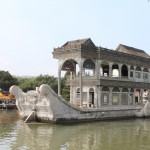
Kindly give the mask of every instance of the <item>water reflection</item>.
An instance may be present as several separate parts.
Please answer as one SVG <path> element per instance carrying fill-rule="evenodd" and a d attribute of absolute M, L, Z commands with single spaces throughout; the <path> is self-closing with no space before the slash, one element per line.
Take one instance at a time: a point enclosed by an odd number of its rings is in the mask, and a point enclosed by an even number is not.
<path fill-rule="evenodd" d="M 101 150 L 99 149 L 106 150 L 121 150 L 119 149 L 126 150 L 138 150 L 142 149 L 143 150 L 150 149 L 149 143 L 150 139 L 150 120 L 148 119 L 125 120 L 119 121 L 96 122 L 92 123 L 88 123 L 69 125 L 42 124 L 26 124 L 22 121 L 17 119 L 12 121 L 11 123 L 2 123 L 1 120 L 0 131 L 1 131 L 0 138 L 0 149 L 2 148 L 14 150 L 54 150 Z M 4 126 L 3 125 L 5 124 L 5 130 L 3 130 Z"/>

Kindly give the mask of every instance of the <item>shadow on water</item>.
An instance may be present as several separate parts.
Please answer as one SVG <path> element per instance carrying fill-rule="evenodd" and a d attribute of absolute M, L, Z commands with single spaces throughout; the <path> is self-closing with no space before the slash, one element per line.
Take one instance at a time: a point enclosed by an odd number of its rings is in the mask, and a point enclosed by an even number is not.
<path fill-rule="evenodd" d="M 0 128 L 5 124 L 7 130 L 1 131 L 0 138 L 4 141 L 0 140 L 0 149 L 5 148 L 13 150 L 70 150 L 101 150 L 99 149 L 106 150 L 139 150 L 150 149 L 149 143 L 150 139 L 150 119 L 142 119 L 128 120 L 112 121 L 98 122 L 88 123 L 63 125 L 49 124 L 25 124 L 21 119 L 20 121 L 17 116 L 14 120 L 8 119 L 8 124 L 0 119 L 0 124 L 1 122 Z M 10 116 L 11 112 L 10 114 L 7 116 Z"/>

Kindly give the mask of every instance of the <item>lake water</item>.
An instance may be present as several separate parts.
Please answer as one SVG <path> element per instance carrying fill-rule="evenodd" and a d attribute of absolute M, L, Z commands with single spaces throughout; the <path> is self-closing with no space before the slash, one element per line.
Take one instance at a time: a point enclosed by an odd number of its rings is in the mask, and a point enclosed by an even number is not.
<path fill-rule="evenodd" d="M 12 111 L 0 110 L 0 150 L 150 150 L 150 119 L 139 119 L 112 121 L 96 122 L 64 125 L 48 124 L 36 124 L 38 123 L 31 124 L 27 124 L 20 120 L 18 116 L 18 112 L 15 110 Z"/>

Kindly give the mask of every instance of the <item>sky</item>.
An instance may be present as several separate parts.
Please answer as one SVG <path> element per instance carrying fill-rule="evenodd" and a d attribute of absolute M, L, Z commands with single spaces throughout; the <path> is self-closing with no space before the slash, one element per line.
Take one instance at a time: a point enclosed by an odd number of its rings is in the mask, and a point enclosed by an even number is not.
<path fill-rule="evenodd" d="M 143 50 L 150 54 L 150 2 L 147 0 L 0 0 L 0 70 L 9 71 L 12 75 L 19 76 L 30 75 L 28 76 L 48 75 L 57 76 L 58 64 L 58 60 L 54 59 L 52 53 L 54 48 L 61 46 L 68 41 L 87 38 L 91 38 L 95 45 L 104 47 L 110 49 L 115 49 L 119 44 L 123 44 Z"/>

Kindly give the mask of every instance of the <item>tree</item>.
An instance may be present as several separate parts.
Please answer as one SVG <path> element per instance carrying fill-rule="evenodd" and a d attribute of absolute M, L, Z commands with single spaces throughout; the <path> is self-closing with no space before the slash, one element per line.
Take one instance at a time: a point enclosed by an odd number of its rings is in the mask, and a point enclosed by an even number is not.
<path fill-rule="evenodd" d="M 19 86 L 24 92 L 28 92 L 27 91 L 35 89 L 36 85 L 35 86 L 35 81 L 34 80 L 36 79 L 32 78 L 19 78 Z"/>
<path fill-rule="evenodd" d="M 39 76 L 32 78 L 19 78 L 19 85 L 21 89 L 25 92 L 29 91 L 30 90 L 35 90 L 36 87 L 40 87 L 43 84 L 48 84 L 57 94 L 58 90 L 58 78 L 54 77 L 55 76 L 43 75 L 39 75 Z M 66 77 L 65 77 L 61 79 L 61 90 L 62 96 L 65 100 L 69 100 L 70 98 L 70 87 L 66 86 L 65 83 Z"/>
<path fill-rule="evenodd" d="M 30 78 L 20 78 L 19 80 L 20 84 L 19 85 L 21 89 L 25 92 L 29 91 L 30 90 L 35 90 L 35 88 L 41 86 L 43 84 L 48 84 L 57 94 L 58 89 L 57 78 L 53 77 L 55 76 L 43 75 L 39 75 L 38 77 Z"/>
<path fill-rule="evenodd" d="M 64 86 L 62 90 L 62 96 L 65 100 L 69 101 L 70 99 L 70 87 L 68 86 Z"/>
<path fill-rule="evenodd" d="M 18 85 L 19 83 L 17 78 L 12 76 L 8 71 L 0 71 L 0 89 L 2 89 L 4 91 L 8 91 L 11 86 L 14 85 Z"/>
<path fill-rule="evenodd" d="M 70 86 L 66 86 L 65 83 L 66 79 L 67 81 L 67 76 L 71 74 L 68 72 L 66 72 L 64 78 L 61 79 L 61 87 L 62 91 L 61 89 L 62 95 L 62 96 L 65 100 L 69 101 L 70 99 Z"/>

